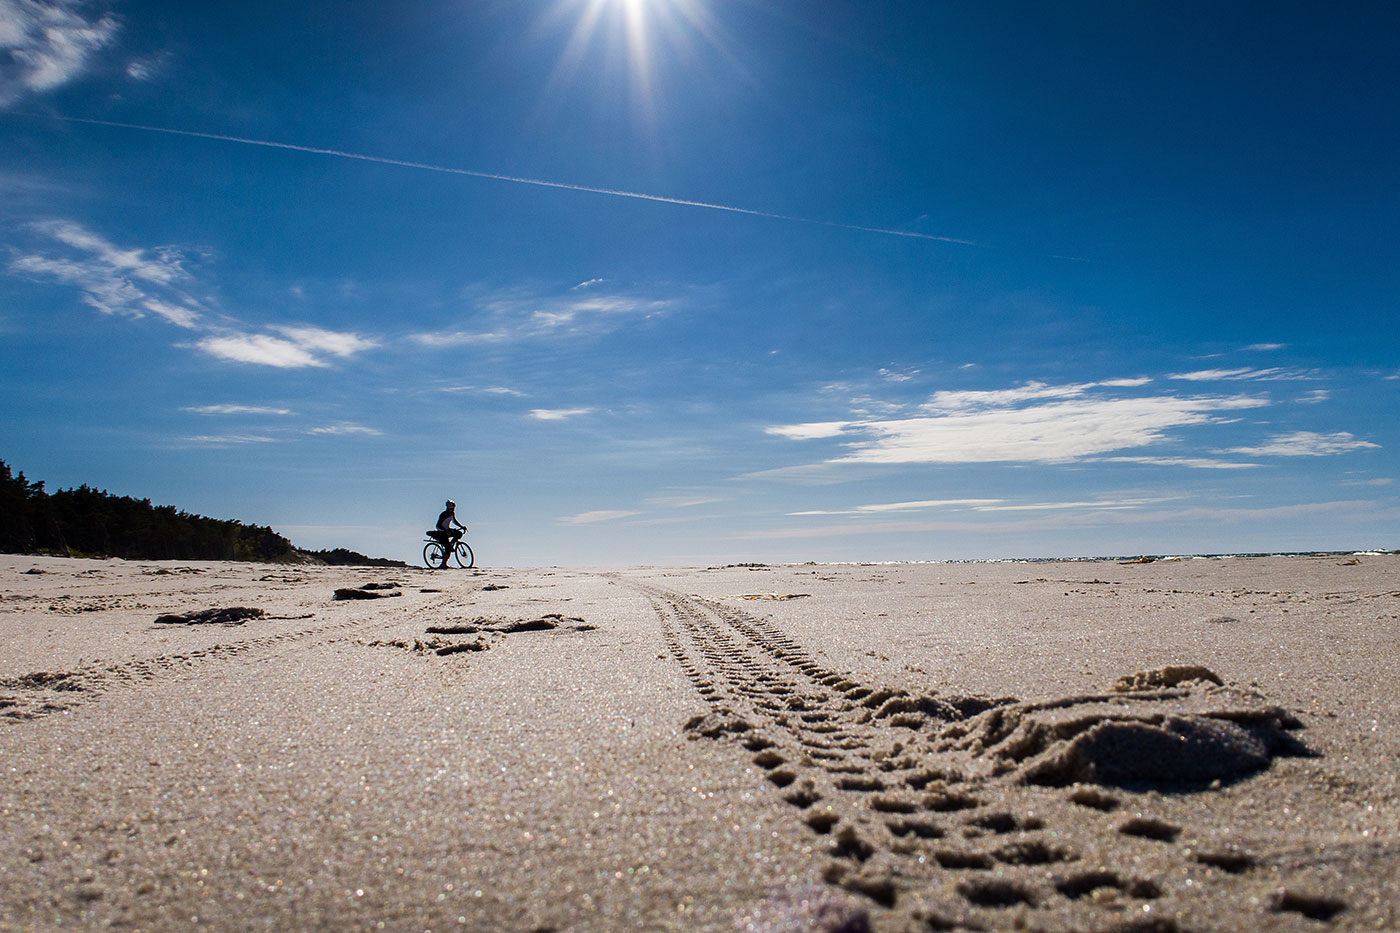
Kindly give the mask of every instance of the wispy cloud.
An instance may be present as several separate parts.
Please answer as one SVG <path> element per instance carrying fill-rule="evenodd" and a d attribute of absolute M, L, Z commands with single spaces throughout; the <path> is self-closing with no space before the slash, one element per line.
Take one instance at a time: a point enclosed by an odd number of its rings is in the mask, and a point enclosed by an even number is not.
<path fill-rule="evenodd" d="M 198 414 L 215 415 L 269 415 L 282 416 L 294 414 L 291 409 L 237 404 L 215 404 L 199 406 L 186 406 L 180 410 Z"/>
<path fill-rule="evenodd" d="M 407 339 L 427 348 L 440 349 L 447 349 L 478 344 L 492 343 L 507 340 L 510 335 L 504 332 L 493 331 L 485 332 L 459 331 L 423 332 L 408 335 Z"/>
<path fill-rule="evenodd" d="M 488 316 L 489 325 L 476 329 L 450 329 L 414 333 L 407 336 L 408 340 L 431 349 L 443 349 L 539 338 L 562 334 L 604 333 L 626 320 L 656 316 L 678 307 L 675 300 L 620 295 L 578 294 L 576 285 L 567 295 L 542 297 L 523 294 L 515 290 L 477 299 L 477 313 Z"/>
<path fill-rule="evenodd" d="M 1378 478 L 1351 480 L 1342 481 L 1339 485 L 1346 486 L 1357 486 L 1361 487 L 1378 486 L 1386 486 L 1394 484 L 1394 479 L 1387 477 L 1376 477 Z"/>
<path fill-rule="evenodd" d="M 825 467 L 861 464 L 1048 463 L 1090 462 L 1136 464 L 1206 470 L 1248 470 L 1263 466 L 1254 458 L 1326 456 L 1378 447 L 1347 432 L 1323 433 L 1304 431 L 1276 434 L 1265 443 L 1227 447 L 1199 452 L 1139 453 L 1134 450 L 1181 440 L 1180 429 L 1201 425 L 1222 425 L 1240 421 L 1227 413 L 1262 408 L 1272 404 L 1267 397 L 1234 394 L 1192 395 L 1130 391 L 1153 384 L 1150 377 L 1135 377 L 1082 383 L 1050 384 L 1034 381 L 1003 389 L 937 391 L 909 417 L 859 417 L 838 421 L 818 421 L 767 427 L 767 433 L 795 441 L 838 440 L 844 452 L 825 461 Z M 1242 368 L 1172 375 L 1171 379 L 1236 381 L 1310 377 L 1298 371 Z M 827 475 L 811 466 L 766 471 L 750 477 L 796 478 L 810 474 L 815 478 Z M 1319 388 L 1297 399 L 1314 405 L 1330 398 L 1328 390 Z M 804 514 L 861 514 L 874 508 L 865 508 Z"/>
<path fill-rule="evenodd" d="M 264 333 L 249 332 L 228 315 L 212 312 L 190 294 L 193 290 L 208 291 L 185 267 L 185 253 L 173 247 L 123 247 L 71 220 L 48 220 L 29 224 L 25 229 L 45 240 L 46 250 L 15 251 L 8 266 L 10 273 L 31 278 L 52 280 L 79 289 L 84 303 L 105 314 L 137 318 L 152 315 L 187 330 L 203 331 L 205 335 L 187 344 L 221 360 L 283 368 L 322 367 L 337 359 L 344 360 L 380 345 L 378 340 L 363 335 L 300 324 L 269 326 Z"/>
<path fill-rule="evenodd" d="M 181 305 L 172 303 L 156 298 L 148 298 L 140 303 L 141 308 L 163 318 L 172 324 L 185 328 L 195 328 L 199 321 L 199 313 L 191 308 Z"/>
<path fill-rule="evenodd" d="M 839 540 L 852 535 L 890 535 L 947 531 L 981 531 L 1005 526 L 994 523 L 963 520 L 959 521 L 912 521 L 827 524 L 815 526 L 793 526 L 745 531 L 734 536 L 738 540 L 766 540 L 808 538 L 829 538 Z"/>
<path fill-rule="evenodd" d="M 1138 456 L 1115 456 L 1111 457 L 1096 458 L 1096 462 L 1125 463 L 1180 467 L 1196 469 L 1212 469 L 1229 470 L 1257 468 L 1261 464 L 1253 463 L 1221 460 L 1197 457 L 1160 457 Z"/>
<path fill-rule="evenodd" d="M 694 494 L 696 495 L 681 495 L 652 497 L 645 500 L 648 505 L 664 508 L 690 508 L 708 504 L 712 504 L 727 501 L 727 497 L 712 495 Z"/>
<path fill-rule="evenodd" d="M 28 202 L 42 203 L 51 197 L 68 193 L 68 187 L 50 177 L 19 171 L 0 170 L 0 195 L 6 199 L 7 205 Z"/>
<path fill-rule="evenodd" d="M 858 394 L 852 396 L 848 401 L 851 415 L 857 419 L 888 418 L 908 410 L 908 405 L 900 402 L 893 402 L 878 398 L 868 394 Z"/>
<path fill-rule="evenodd" d="M 1167 378 L 1174 380 L 1199 382 L 1208 381 L 1287 381 L 1314 378 L 1316 374 L 1303 370 L 1276 368 L 1257 369 L 1248 367 L 1229 369 L 1211 369 L 1182 373 L 1170 374 Z"/>
<path fill-rule="evenodd" d="M 269 329 L 281 335 L 263 334 L 229 333 L 205 337 L 194 345 L 209 355 L 228 361 L 285 368 L 322 367 L 329 365 L 324 357 L 328 355 L 344 359 L 377 346 L 377 341 L 353 333 L 331 331 L 319 328 L 300 326 L 277 326 Z"/>
<path fill-rule="evenodd" d="M 625 315 L 647 317 L 662 313 L 675 306 L 673 301 L 617 295 L 551 301 L 531 313 L 529 319 L 532 330 L 550 331 L 571 326 L 584 321 L 593 321 L 599 318 Z"/>
<path fill-rule="evenodd" d="M 157 55 L 134 59 L 128 62 L 125 72 L 128 77 L 136 81 L 148 81 L 161 72 L 168 65 L 170 58 L 169 53 L 162 53 Z"/>
<path fill-rule="evenodd" d="M 509 387 L 497 386 L 453 385 L 439 387 L 435 391 L 447 394 L 481 394 L 521 398 L 527 397 L 527 393 Z"/>
<path fill-rule="evenodd" d="M 784 437 L 791 440 L 805 440 L 838 437 L 859 424 L 849 421 L 829 421 L 777 426 L 772 426 L 766 429 L 767 433 Z"/>
<path fill-rule="evenodd" d="M 1305 431 L 1299 431 L 1286 434 L 1275 435 L 1269 442 L 1261 446 L 1228 448 L 1225 452 L 1253 456 L 1326 456 L 1379 447 L 1376 443 L 1357 439 L 1347 431 L 1327 434 Z"/>
<path fill-rule="evenodd" d="M 853 535 L 897 535 L 935 532 L 976 534 L 999 534 L 1099 526 L 1136 526 L 1155 528 L 1165 523 L 1195 523 L 1213 526 L 1252 522 L 1267 522 L 1332 515 L 1374 515 L 1381 503 L 1358 500 L 1298 504 L 1260 508 L 1222 508 L 1218 506 L 1196 506 L 1174 509 L 1134 509 L 1074 508 L 1045 510 L 1028 517 L 1005 521 L 986 516 L 961 520 L 846 523 L 816 526 L 794 525 L 743 532 L 734 537 L 738 540 L 757 540 L 807 538 L 843 539 Z"/>
<path fill-rule="evenodd" d="M 381 436 L 383 432 L 374 428 L 350 422 L 340 422 L 335 424 L 310 428 L 307 433 L 313 435 L 322 435 L 343 436 L 348 435 Z"/>
<path fill-rule="evenodd" d="M 848 481 L 848 477 L 837 464 L 828 463 L 800 464 L 747 472 L 736 476 L 735 480 L 779 481 L 811 486 L 836 485 Z"/>
<path fill-rule="evenodd" d="M 383 432 L 379 429 L 348 421 L 343 421 L 299 430 L 294 433 L 279 431 L 277 437 L 261 434 L 236 433 L 212 435 L 200 435 L 189 438 L 191 442 L 207 445 L 224 446 L 239 444 L 252 444 L 294 440 L 298 434 L 312 436 L 382 436 Z M 224 405 L 192 406 L 181 409 L 195 414 L 224 416 L 235 415 L 285 416 L 294 414 L 288 409 L 228 404 Z"/>
<path fill-rule="evenodd" d="M 1169 429 L 1216 422 L 1214 413 L 1263 407 L 1268 400 L 1245 396 L 1155 396 L 1120 398 L 1080 398 L 1086 386 L 1046 386 L 1034 383 L 1012 390 L 972 393 L 938 393 L 927 406 L 943 414 L 903 419 L 812 423 L 769 427 L 768 433 L 796 440 L 844 437 L 850 453 L 830 463 L 937 463 L 1018 462 L 1061 463 L 1164 442 Z M 1069 395 L 1072 399 L 1018 407 L 982 407 Z"/>
<path fill-rule="evenodd" d="M 1013 503 L 1003 499 L 962 499 L 926 500 L 866 505 L 846 510 L 818 510 L 787 513 L 792 516 L 868 515 L 884 513 L 904 513 L 942 509 L 957 511 L 986 512 L 1050 511 L 1059 510 L 1085 510 L 1096 511 L 1135 509 L 1148 505 L 1169 501 L 1174 497 L 1140 497 L 1136 498 L 1053 502 Z"/>
<path fill-rule="evenodd" d="M 529 417 L 537 420 L 548 421 L 560 421 L 592 413 L 593 408 L 569 408 L 567 409 L 534 409 L 529 412 Z"/>
<path fill-rule="evenodd" d="M 379 342 L 354 333 L 333 331 L 309 326 L 276 326 L 271 329 L 280 333 L 287 339 L 311 351 L 329 354 L 341 358 L 348 358 L 356 354 L 377 347 Z"/>
<path fill-rule="evenodd" d="M 616 520 L 640 514 L 639 512 L 627 510 L 596 510 L 559 518 L 558 523 L 571 525 L 590 524 Z"/>
<path fill-rule="evenodd" d="M 195 345 L 211 356 L 228 361 L 284 368 L 314 367 L 328 365 L 307 350 L 290 341 L 264 334 L 236 334 L 230 335 L 205 337 Z"/>
<path fill-rule="evenodd" d="M 992 506 L 1005 501 L 1001 499 L 942 499 L 938 500 L 921 500 L 863 505 L 843 510 L 810 510 L 787 513 L 794 516 L 868 515 L 878 513 L 898 513 L 939 509 L 961 509 Z"/>
<path fill-rule="evenodd" d="M 190 281 L 180 252 L 169 247 L 147 248 L 122 248 L 73 221 L 51 220 L 30 224 L 29 229 L 49 242 L 50 252 L 20 252 L 11 259 L 9 267 L 12 272 L 29 277 L 51 279 L 79 289 L 86 304 L 105 314 L 118 314 L 137 318 L 152 314 L 182 328 L 195 328 L 201 321 L 201 307 L 182 288 Z M 55 255 L 54 249 L 62 250 L 62 255 Z"/>
<path fill-rule="evenodd" d="M 189 441 L 202 445 L 217 446 L 228 446 L 235 445 L 271 443 L 275 442 L 277 438 L 261 435 L 239 434 L 229 434 L 227 435 L 202 435 L 190 437 Z"/>
<path fill-rule="evenodd" d="M 985 512 L 1053 511 L 1066 510 L 1117 511 L 1140 508 L 1146 505 L 1157 504 L 1169 501 L 1177 497 L 1151 497 L 1113 500 L 1097 500 L 1025 503 L 1006 503 L 976 507 L 974 511 Z"/>
<path fill-rule="evenodd" d="M 1286 348 L 1288 344 L 1280 343 L 1255 343 L 1242 348 L 1243 351 L 1252 352 L 1271 352 L 1281 350 Z"/>
<path fill-rule="evenodd" d="M 881 368 L 878 375 L 885 381 L 898 383 L 910 381 L 919 374 L 919 369 L 902 369 Z"/>
<path fill-rule="evenodd" d="M 109 269 L 159 284 L 168 284 L 183 276 L 178 255 L 169 249 L 146 250 L 142 249 L 121 249 L 100 236 L 71 221 L 50 221 L 34 224 L 35 228 L 41 230 L 60 242 L 89 254 Z M 148 256 L 149 251 L 156 253 L 154 257 Z"/>
<path fill-rule="evenodd" d="M 1145 377 L 1056 386 L 1034 381 L 1013 388 L 1001 390 L 938 391 L 921 407 L 925 410 L 939 412 L 968 411 L 978 409 L 1000 408 L 1028 401 L 1047 399 L 1065 399 L 1082 398 L 1092 390 L 1105 387 L 1112 388 L 1138 387 L 1150 383 L 1152 379 Z"/>
<path fill-rule="evenodd" d="M 112 43 L 119 29 L 118 21 L 111 14 L 88 14 L 92 4 L 78 0 L 0 0 L 0 69 L 0 107 L 8 106 L 26 95 L 54 90 L 77 79 L 87 68 L 92 54 Z"/>

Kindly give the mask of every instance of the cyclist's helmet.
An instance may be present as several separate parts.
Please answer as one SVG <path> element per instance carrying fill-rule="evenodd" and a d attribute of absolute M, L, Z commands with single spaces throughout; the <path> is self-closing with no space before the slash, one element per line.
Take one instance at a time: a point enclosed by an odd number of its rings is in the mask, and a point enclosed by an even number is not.
<path fill-rule="evenodd" d="M 447 509 L 455 509 L 455 502 L 451 500 L 447 500 L 445 504 Z"/>

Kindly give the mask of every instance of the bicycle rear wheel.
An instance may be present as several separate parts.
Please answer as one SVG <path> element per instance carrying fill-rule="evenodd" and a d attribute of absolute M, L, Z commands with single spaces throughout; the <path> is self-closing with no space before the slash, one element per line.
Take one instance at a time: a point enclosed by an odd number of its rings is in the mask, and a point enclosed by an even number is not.
<path fill-rule="evenodd" d="M 444 547 L 441 543 L 434 541 L 430 541 L 425 547 L 423 551 L 423 557 L 425 565 L 431 569 L 438 569 L 446 565 L 446 555 Z"/>
<path fill-rule="evenodd" d="M 469 545 L 463 541 L 458 541 L 453 550 L 453 558 L 459 568 L 466 569 L 471 569 L 474 565 L 474 555 Z"/>

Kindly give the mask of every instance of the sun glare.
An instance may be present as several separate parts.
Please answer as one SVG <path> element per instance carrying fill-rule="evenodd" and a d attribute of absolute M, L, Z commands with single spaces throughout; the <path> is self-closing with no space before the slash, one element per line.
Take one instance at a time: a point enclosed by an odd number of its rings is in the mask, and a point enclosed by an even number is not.
<path fill-rule="evenodd" d="M 657 115 L 660 73 L 671 68 L 694 66 L 703 47 L 724 52 L 718 27 L 708 8 L 708 0 L 561 0 L 553 5 L 543 25 L 555 28 L 562 25 L 569 35 L 549 83 L 553 89 L 573 81 L 588 62 L 599 62 L 607 75 L 624 77 L 634 103 L 650 121 Z"/>

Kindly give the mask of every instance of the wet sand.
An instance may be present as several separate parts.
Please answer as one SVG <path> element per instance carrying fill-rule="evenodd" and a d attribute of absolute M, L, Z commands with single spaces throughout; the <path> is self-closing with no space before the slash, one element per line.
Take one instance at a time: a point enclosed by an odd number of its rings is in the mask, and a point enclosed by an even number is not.
<path fill-rule="evenodd" d="M 1303 931 L 1400 929 L 1400 557 L 1386 556 L 968 565 L 881 565 L 444 571 L 0 558 L 0 929 L 789 930 Z M 239 607 L 209 620 L 168 617 Z"/>

